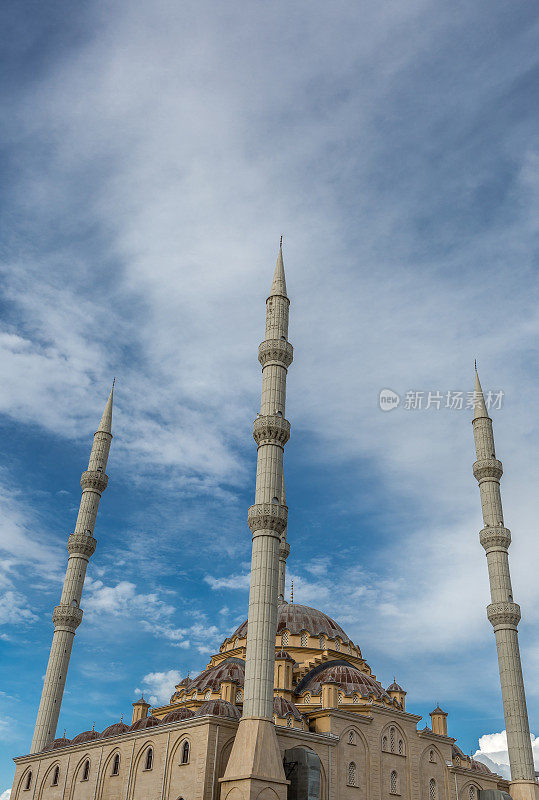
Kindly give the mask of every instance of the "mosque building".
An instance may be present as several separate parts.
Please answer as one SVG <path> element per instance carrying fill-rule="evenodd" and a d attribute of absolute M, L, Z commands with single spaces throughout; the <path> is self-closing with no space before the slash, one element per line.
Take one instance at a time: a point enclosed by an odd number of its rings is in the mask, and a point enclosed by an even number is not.
<path fill-rule="evenodd" d="M 132 722 L 117 721 L 100 731 L 88 729 L 71 739 L 55 736 L 75 632 L 82 620 L 81 599 L 87 565 L 96 548 L 94 530 L 100 498 L 107 485 L 106 467 L 112 436 L 113 389 L 94 438 L 88 469 L 81 475 L 82 499 L 75 528 L 68 538 L 68 565 L 61 598 L 53 613 L 53 639 L 30 754 L 17 757 L 11 800 L 392 800 L 539 800 L 539 786 L 535 778 L 517 634 L 520 610 L 513 598 L 508 564 L 509 530 L 504 526 L 500 495 L 501 462 L 496 459 L 492 428 L 476 371 L 476 401 L 473 424 L 477 456 L 473 472 L 479 483 L 484 521 L 479 540 L 486 551 L 492 599 L 487 612 L 496 636 L 512 778 L 509 782 L 462 752 L 448 730 L 448 714 L 438 706 L 430 713 L 430 725 L 419 725 L 421 718 L 406 707 L 406 691 L 395 681 L 385 688 L 377 679 L 360 648 L 334 620 L 319 610 L 284 600 L 286 558 L 289 553 L 283 458 L 291 427 L 285 416 L 286 377 L 294 352 L 288 338 L 289 308 L 281 246 L 266 309 L 266 335 L 258 351 L 263 373 L 261 407 L 252 430 L 258 448 L 255 499 L 247 514 L 253 539 L 248 617 L 222 644 L 200 676 L 181 679 L 167 705 L 151 708 L 143 696 L 133 704 Z"/>

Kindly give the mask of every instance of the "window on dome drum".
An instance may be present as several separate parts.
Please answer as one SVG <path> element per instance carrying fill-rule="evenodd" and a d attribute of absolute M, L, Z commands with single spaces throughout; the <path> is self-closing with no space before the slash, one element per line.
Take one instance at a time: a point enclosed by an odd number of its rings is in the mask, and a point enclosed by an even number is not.
<path fill-rule="evenodd" d="M 387 751 L 387 745 L 388 743 L 387 736 L 384 736 L 382 739 L 382 749 L 383 751 Z"/>
<path fill-rule="evenodd" d="M 356 692 L 353 696 L 353 702 L 354 704 L 358 704 L 359 702 L 359 696 Z"/>
<path fill-rule="evenodd" d="M 403 755 L 404 751 L 404 747 L 403 742 L 401 739 L 399 739 L 398 744 L 398 751 L 399 755 Z"/>
<path fill-rule="evenodd" d="M 151 770 L 153 767 L 153 748 L 149 747 L 146 754 L 145 765 L 144 769 L 147 770 Z"/>
<path fill-rule="evenodd" d="M 282 634 L 281 638 L 281 642 L 282 646 L 287 646 L 289 643 L 289 632 L 285 630 Z"/>
<path fill-rule="evenodd" d="M 431 778 L 429 782 L 429 800 L 436 800 L 437 796 L 437 791 L 436 782 L 434 778 Z"/>
<path fill-rule="evenodd" d="M 27 775 L 25 784 L 24 789 L 25 790 L 29 790 L 32 782 L 32 773 L 30 770 Z"/>
<path fill-rule="evenodd" d="M 398 780 L 397 772 L 396 771 L 392 771 L 390 775 L 390 793 L 393 794 L 397 794 Z"/>
<path fill-rule="evenodd" d="M 391 727 L 390 730 L 390 750 L 393 754 L 395 751 L 395 728 Z"/>
<path fill-rule="evenodd" d="M 288 728 L 292 728 L 293 726 L 293 719 L 292 715 L 288 715 L 287 718 L 286 723 L 286 727 Z"/>
<path fill-rule="evenodd" d="M 353 730 L 350 730 L 348 736 L 348 742 L 350 745 L 354 745 L 356 744 L 355 733 Z"/>
<path fill-rule="evenodd" d="M 116 753 L 113 759 L 111 775 L 115 776 L 119 774 L 120 758 L 119 754 L 117 753 Z"/>
<path fill-rule="evenodd" d="M 310 704 L 311 701 L 311 697 L 310 693 L 307 693 L 304 697 L 304 703 L 306 704 Z"/>
<path fill-rule="evenodd" d="M 90 763 L 88 759 L 84 764 L 81 781 L 86 781 L 89 779 Z"/>
<path fill-rule="evenodd" d="M 307 647 L 308 645 L 308 636 L 306 632 L 302 632 L 301 635 L 300 643 L 301 647 Z"/>
<path fill-rule="evenodd" d="M 205 694 L 205 699 L 208 700 L 211 698 L 211 690 L 208 689 Z"/>
<path fill-rule="evenodd" d="M 192 695 L 191 699 L 194 700 L 196 700 L 198 695 L 197 696 L 197 691 L 195 690 Z"/>
<path fill-rule="evenodd" d="M 236 698 L 235 696 L 236 703 L 242 702 L 243 700 L 243 695 L 241 690 L 236 692 Z"/>
<path fill-rule="evenodd" d="M 348 785 L 352 786 L 356 786 L 356 765 L 354 762 L 350 762 L 348 766 Z"/>
<path fill-rule="evenodd" d="M 57 765 L 54 770 L 51 785 L 53 786 L 57 786 L 59 781 L 59 766 Z"/>
<path fill-rule="evenodd" d="M 340 651 L 341 649 L 341 643 L 339 639 L 336 639 L 335 642 L 335 649 L 336 651 Z"/>
<path fill-rule="evenodd" d="M 319 645 L 320 649 L 325 649 L 326 644 L 324 636 L 320 636 L 319 639 Z"/>
<path fill-rule="evenodd" d="M 460 766 L 461 764 L 461 760 L 459 756 L 457 755 L 455 758 L 455 762 L 456 766 Z"/>
<path fill-rule="evenodd" d="M 338 695 L 338 702 L 340 703 L 344 703 L 345 698 L 344 694 L 340 692 Z"/>
<path fill-rule="evenodd" d="M 185 764 L 189 763 L 190 755 L 190 745 L 188 741 L 185 741 L 182 747 L 181 756 L 181 764 Z"/>

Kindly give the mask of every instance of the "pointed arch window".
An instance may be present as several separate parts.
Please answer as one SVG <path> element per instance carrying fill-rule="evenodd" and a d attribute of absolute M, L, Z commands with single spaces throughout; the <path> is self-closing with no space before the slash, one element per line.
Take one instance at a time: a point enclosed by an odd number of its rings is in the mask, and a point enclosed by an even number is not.
<path fill-rule="evenodd" d="M 81 781 L 87 781 L 89 778 L 90 765 L 90 761 L 86 760 L 84 764 Z"/>
<path fill-rule="evenodd" d="M 188 764 L 190 759 L 190 745 L 189 741 L 186 740 L 183 745 L 182 747 L 181 754 L 181 764 Z"/>
<path fill-rule="evenodd" d="M 429 782 L 429 800 L 436 800 L 437 798 L 437 789 L 436 782 L 434 778 L 431 778 Z"/>
<path fill-rule="evenodd" d="M 282 646 L 285 646 L 289 645 L 289 633 L 286 629 L 282 634 L 281 638 L 281 642 Z"/>
<path fill-rule="evenodd" d="M 286 727 L 288 728 L 292 728 L 293 726 L 293 719 L 292 715 L 288 715 L 286 721 Z"/>
<path fill-rule="evenodd" d="M 383 736 L 382 741 L 382 751 L 387 751 L 388 747 L 388 741 L 387 736 Z"/>
<path fill-rule="evenodd" d="M 357 779 L 356 770 L 356 766 L 355 762 L 350 762 L 348 766 L 348 785 L 353 786 L 357 785 L 356 781 Z"/>
<path fill-rule="evenodd" d="M 235 699 L 236 703 L 240 703 L 243 702 L 243 694 L 241 690 L 236 691 L 236 695 Z"/>
<path fill-rule="evenodd" d="M 319 645 L 320 649 L 325 649 L 326 645 L 326 641 L 324 636 L 322 634 L 319 638 Z"/>
<path fill-rule="evenodd" d="M 432 763 L 436 763 L 435 753 L 434 750 L 431 749 L 429 752 L 429 762 Z"/>
<path fill-rule="evenodd" d="M 398 744 L 398 751 L 399 755 L 403 755 L 404 753 L 404 747 L 403 740 L 401 739 L 399 739 Z"/>
<path fill-rule="evenodd" d="M 398 790 L 398 777 L 397 773 L 394 769 L 390 775 L 390 793 L 393 794 L 397 794 Z"/>
<path fill-rule="evenodd" d="M 356 743 L 356 736 L 354 731 L 350 729 L 348 736 L 348 744 L 353 745 L 357 744 Z"/>
<path fill-rule="evenodd" d="M 26 791 L 30 789 L 32 781 L 32 771 L 29 771 L 27 775 L 25 784 L 24 789 Z"/>
<path fill-rule="evenodd" d="M 58 765 L 54 768 L 52 780 L 51 786 L 57 786 L 59 782 L 59 766 Z"/>
<path fill-rule="evenodd" d="M 211 698 L 211 691 L 212 690 L 208 689 L 205 694 L 205 699 L 208 700 Z"/>
<path fill-rule="evenodd" d="M 310 704 L 311 702 L 311 695 L 310 693 L 306 693 L 304 697 L 304 703 L 306 704 Z"/>
<path fill-rule="evenodd" d="M 395 751 L 395 728 L 391 726 L 390 731 L 390 750 L 393 754 Z"/>
<path fill-rule="evenodd" d="M 120 757 L 119 753 L 116 753 L 113 758 L 111 776 L 115 776 L 119 775 Z"/>
<path fill-rule="evenodd" d="M 300 643 L 301 647 L 307 647 L 308 645 L 308 636 L 307 632 L 302 632 L 301 634 Z"/>
<path fill-rule="evenodd" d="M 336 638 L 335 641 L 335 650 L 340 652 L 341 648 L 341 642 L 339 638 Z"/>
<path fill-rule="evenodd" d="M 147 749 L 145 760 L 145 765 L 144 769 L 147 770 L 152 770 L 153 766 L 153 757 L 154 755 L 152 746 Z"/>
<path fill-rule="evenodd" d="M 354 693 L 353 698 L 353 703 L 355 704 L 359 704 L 360 701 L 359 696 L 357 693 Z"/>
<path fill-rule="evenodd" d="M 474 786 L 471 786 L 469 789 L 469 800 L 476 800 L 477 796 L 476 790 Z"/>

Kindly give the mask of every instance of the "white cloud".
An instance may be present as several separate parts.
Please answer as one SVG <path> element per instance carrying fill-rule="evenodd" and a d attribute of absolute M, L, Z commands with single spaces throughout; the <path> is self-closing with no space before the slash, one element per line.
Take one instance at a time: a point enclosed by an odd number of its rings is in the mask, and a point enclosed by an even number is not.
<path fill-rule="evenodd" d="M 479 739 L 479 747 L 474 754 L 474 758 L 487 765 L 490 769 L 508 779 L 510 779 L 510 772 L 506 730 L 500 732 L 482 735 Z M 530 734 L 534 759 L 535 769 L 539 771 L 539 738 L 532 734 Z"/>
<path fill-rule="evenodd" d="M 31 623 L 37 621 L 38 618 L 30 609 L 24 596 L 18 593 L 11 591 L 6 591 L 0 598 L 0 624 L 11 624 L 18 625 Z"/>
<path fill-rule="evenodd" d="M 250 572 L 242 573 L 242 574 L 219 578 L 209 575 L 204 575 L 204 581 L 210 586 L 212 590 L 235 589 L 243 590 L 247 588 L 248 590 L 250 583 Z"/>
<path fill-rule="evenodd" d="M 183 677 L 178 670 L 171 669 L 165 672 L 155 672 L 149 673 L 142 678 L 142 690 L 146 692 L 152 705 L 163 704 L 169 701 L 175 687 Z M 134 694 L 140 694 L 140 690 L 136 689 Z"/>
<path fill-rule="evenodd" d="M 0 800 L 9 800 L 9 799 L 11 795 L 11 789 L 6 789 L 0 796 Z"/>

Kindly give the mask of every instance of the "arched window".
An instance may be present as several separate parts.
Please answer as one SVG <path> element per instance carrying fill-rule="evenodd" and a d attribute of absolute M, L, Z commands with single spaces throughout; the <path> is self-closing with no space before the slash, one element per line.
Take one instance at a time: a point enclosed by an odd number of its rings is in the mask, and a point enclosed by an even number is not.
<path fill-rule="evenodd" d="M 304 697 L 304 703 L 306 704 L 310 704 L 311 702 L 311 695 L 310 693 L 306 693 L 306 694 Z"/>
<path fill-rule="evenodd" d="M 90 764 L 89 760 L 86 760 L 84 764 L 81 781 L 87 781 L 89 778 Z"/>
<path fill-rule="evenodd" d="M 437 793 L 436 782 L 434 778 L 431 778 L 429 782 L 429 800 L 436 800 L 437 796 Z"/>
<path fill-rule="evenodd" d="M 111 775 L 115 776 L 119 774 L 120 758 L 120 754 L 116 753 L 113 759 Z"/>
<path fill-rule="evenodd" d="M 287 646 L 289 643 L 289 633 L 286 629 L 282 634 L 281 638 L 281 642 L 282 646 Z"/>
<path fill-rule="evenodd" d="M 391 727 L 390 730 L 390 750 L 393 754 L 395 751 L 395 728 Z"/>
<path fill-rule="evenodd" d="M 390 793 L 392 794 L 397 794 L 398 778 L 397 773 L 394 769 L 390 775 Z"/>
<path fill-rule="evenodd" d="M 307 647 L 308 645 L 308 635 L 306 632 L 302 632 L 301 635 L 300 641 L 301 647 Z"/>
<path fill-rule="evenodd" d="M 326 641 L 324 636 L 322 634 L 319 638 L 319 645 L 320 649 L 325 649 L 326 645 Z"/>
<path fill-rule="evenodd" d="M 236 703 L 239 703 L 243 701 L 243 694 L 241 690 L 236 691 L 236 695 L 235 699 Z"/>
<path fill-rule="evenodd" d="M 429 762 L 434 763 L 436 762 L 435 754 L 434 750 L 430 750 L 429 753 Z"/>
<path fill-rule="evenodd" d="M 25 784 L 24 789 L 25 790 L 29 790 L 32 782 L 32 771 L 29 771 L 27 775 Z"/>
<path fill-rule="evenodd" d="M 286 727 L 288 728 L 292 728 L 293 726 L 293 716 L 288 714 L 286 722 Z"/>
<path fill-rule="evenodd" d="M 196 700 L 198 696 L 197 690 L 195 690 L 192 695 L 191 698 L 192 700 Z"/>
<path fill-rule="evenodd" d="M 189 763 L 190 755 L 190 745 L 188 741 L 185 741 L 182 747 L 181 756 L 181 764 L 185 764 Z"/>
<path fill-rule="evenodd" d="M 360 702 L 359 697 L 360 696 L 356 693 L 354 693 L 353 698 L 353 702 L 354 704 L 358 704 Z"/>
<path fill-rule="evenodd" d="M 344 693 L 340 692 L 338 694 L 338 702 L 340 703 L 344 703 L 345 698 Z"/>
<path fill-rule="evenodd" d="M 388 743 L 387 736 L 384 736 L 382 739 L 382 749 L 383 751 L 387 751 L 387 745 Z"/>
<path fill-rule="evenodd" d="M 335 641 L 335 649 L 336 651 L 340 651 L 341 649 L 341 642 L 339 638 L 336 638 Z"/>
<path fill-rule="evenodd" d="M 57 765 L 54 770 L 52 780 L 52 786 L 57 786 L 59 781 L 59 766 Z"/>
<path fill-rule="evenodd" d="M 153 767 L 153 748 L 149 747 L 146 753 L 145 764 L 144 770 L 151 770 Z"/>
<path fill-rule="evenodd" d="M 205 694 L 205 699 L 208 700 L 211 698 L 211 691 L 212 690 L 208 689 Z"/>
<path fill-rule="evenodd" d="M 399 739 L 398 744 L 398 751 L 399 755 L 403 755 L 404 751 L 404 747 L 402 739 Z"/>
<path fill-rule="evenodd" d="M 461 760 L 460 756 L 457 755 L 455 758 L 455 762 L 456 766 L 460 766 L 461 764 Z"/>
<path fill-rule="evenodd" d="M 353 730 L 350 730 L 348 736 L 348 742 L 350 745 L 354 745 L 356 744 L 356 740 L 355 733 Z"/>
<path fill-rule="evenodd" d="M 356 765 L 354 762 L 350 762 L 348 766 L 348 785 L 352 786 L 356 786 Z"/>
<path fill-rule="evenodd" d="M 469 800 L 476 800 L 477 795 L 476 794 L 476 790 L 474 786 L 470 786 L 469 791 Z"/>

